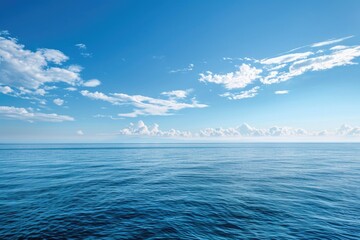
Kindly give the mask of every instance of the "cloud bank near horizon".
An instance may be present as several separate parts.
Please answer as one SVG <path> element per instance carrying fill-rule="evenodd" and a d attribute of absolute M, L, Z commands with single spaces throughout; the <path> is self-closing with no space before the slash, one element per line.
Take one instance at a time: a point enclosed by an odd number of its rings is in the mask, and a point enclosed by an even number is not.
<path fill-rule="evenodd" d="M 149 137 L 172 138 L 185 138 L 189 139 L 194 138 L 232 139 L 253 138 L 319 138 L 327 136 L 334 137 L 346 137 L 360 139 L 360 127 L 343 124 L 340 128 L 331 130 L 310 131 L 301 128 L 285 127 L 274 126 L 269 128 L 256 128 L 244 123 L 239 126 L 231 128 L 206 128 L 196 132 L 177 130 L 178 129 L 161 130 L 159 124 L 147 125 L 141 120 L 136 123 L 130 123 L 130 125 L 120 130 L 117 134 L 123 136 Z"/>

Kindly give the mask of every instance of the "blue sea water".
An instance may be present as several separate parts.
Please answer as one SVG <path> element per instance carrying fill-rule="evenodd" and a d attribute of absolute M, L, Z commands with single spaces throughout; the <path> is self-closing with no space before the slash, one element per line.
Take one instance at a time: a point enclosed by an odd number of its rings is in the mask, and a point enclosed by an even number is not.
<path fill-rule="evenodd" d="M 214 239 L 360 239 L 360 144 L 299 144 L 269 143 L 265 144 L 112 144 L 0 145 L 0 239 Z"/>

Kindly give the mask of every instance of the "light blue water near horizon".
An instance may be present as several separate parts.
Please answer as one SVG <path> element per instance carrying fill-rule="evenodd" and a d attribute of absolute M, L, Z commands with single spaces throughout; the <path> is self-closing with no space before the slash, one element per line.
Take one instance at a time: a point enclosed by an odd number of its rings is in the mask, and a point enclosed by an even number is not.
<path fill-rule="evenodd" d="M 0 239 L 7 239 L 221 239 L 360 239 L 360 144 L 316 143 L 266 143 L 243 144 L 0 144 Z"/>

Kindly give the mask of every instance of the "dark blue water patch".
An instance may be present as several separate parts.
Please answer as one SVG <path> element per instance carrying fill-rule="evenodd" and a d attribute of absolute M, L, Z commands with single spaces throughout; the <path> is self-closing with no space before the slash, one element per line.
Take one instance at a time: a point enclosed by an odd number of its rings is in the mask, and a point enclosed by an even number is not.
<path fill-rule="evenodd" d="M 360 144 L 278 144 L 136 144 L 30 145 L 0 145 L 0 239 L 211 239 L 360 239 Z"/>

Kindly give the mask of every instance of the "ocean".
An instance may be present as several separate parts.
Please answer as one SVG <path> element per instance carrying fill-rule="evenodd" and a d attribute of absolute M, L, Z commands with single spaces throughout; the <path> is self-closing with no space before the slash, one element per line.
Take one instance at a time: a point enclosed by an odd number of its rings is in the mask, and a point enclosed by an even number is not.
<path fill-rule="evenodd" d="M 314 143 L 244 143 L 240 144 L 31 144 L 0 144 L 0 239 L 211 239 L 360 239 L 360 144 Z"/>

